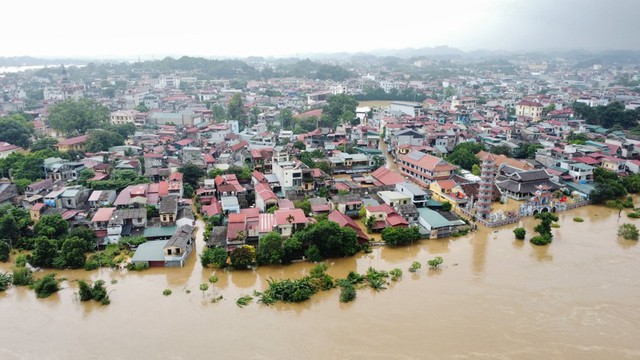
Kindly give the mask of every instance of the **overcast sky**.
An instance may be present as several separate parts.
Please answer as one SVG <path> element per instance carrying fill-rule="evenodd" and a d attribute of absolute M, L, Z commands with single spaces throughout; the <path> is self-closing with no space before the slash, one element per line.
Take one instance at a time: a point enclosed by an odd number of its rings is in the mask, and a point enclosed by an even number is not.
<path fill-rule="evenodd" d="M 5 0 L 0 5 L 3 16 L 0 22 L 0 56 L 83 57 L 135 58 L 168 55 L 233 56 L 288 56 L 314 52 L 352 52 L 382 49 L 447 45 L 465 50 L 485 49 L 504 50 L 576 49 L 598 50 L 605 49 L 640 49 L 640 0 L 471 0 L 373 1 L 323 0 L 319 1 L 267 0 L 204 1 L 188 0 L 172 1 L 110 0 L 106 1 L 66 0 Z"/>

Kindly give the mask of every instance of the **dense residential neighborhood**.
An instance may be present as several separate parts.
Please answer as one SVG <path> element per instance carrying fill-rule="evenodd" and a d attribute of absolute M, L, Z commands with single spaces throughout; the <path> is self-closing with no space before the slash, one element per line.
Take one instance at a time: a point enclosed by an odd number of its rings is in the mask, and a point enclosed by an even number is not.
<path fill-rule="evenodd" d="M 286 246 L 288 239 L 298 244 L 275 262 L 349 255 L 354 252 L 327 248 L 311 239 L 314 228 L 332 229 L 327 223 L 337 223 L 358 246 L 385 242 L 387 229 L 417 228 L 422 240 L 461 235 L 480 226 L 501 226 L 541 212 L 558 212 L 593 202 L 601 203 L 640 191 L 640 115 L 639 69 L 636 65 L 582 64 L 566 59 L 505 61 L 494 67 L 491 62 L 417 59 L 396 68 L 371 68 L 358 63 L 318 65 L 295 75 L 291 68 L 259 58 L 246 62 L 219 61 L 220 70 L 210 68 L 216 61 L 183 57 L 166 66 L 168 60 L 123 65 L 120 69 L 92 63 L 81 67 L 61 66 L 0 76 L 3 97 L 0 106 L 0 203 L 27 213 L 27 226 L 46 239 L 66 238 L 80 229 L 89 229 L 87 253 L 125 243 L 132 249 L 131 266 L 182 266 L 193 251 L 198 227 L 210 249 L 224 249 L 234 267 L 234 254 L 253 250 L 254 256 L 241 264 L 255 265 L 264 238 L 276 234 Z M 10 238 L 11 245 L 38 252 L 47 242 L 24 242 L 29 233 L 26 229 Z M 65 222 L 64 231 L 39 231 L 38 225 L 55 218 Z M 238 78 L 225 71 L 232 66 L 242 66 L 246 73 Z M 79 267 L 76 263 L 59 261 L 55 267 Z M 20 220 L 5 209 L 3 219 Z"/>

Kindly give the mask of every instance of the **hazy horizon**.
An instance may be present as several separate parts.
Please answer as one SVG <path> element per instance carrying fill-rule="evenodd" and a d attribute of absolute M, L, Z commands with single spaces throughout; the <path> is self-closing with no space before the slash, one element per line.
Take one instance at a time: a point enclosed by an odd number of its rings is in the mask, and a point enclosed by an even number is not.
<path fill-rule="evenodd" d="M 541 0 L 534 2 L 510 0 L 455 0 L 444 2 L 395 2 L 389 5 L 369 4 L 363 5 L 329 0 L 310 10 L 291 0 L 233 3 L 199 3 L 193 0 L 182 1 L 179 7 L 166 7 L 155 4 L 113 0 L 94 11 L 88 10 L 85 2 L 66 0 L 54 2 L 35 0 L 1 5 L 5 14 L 28 15 L 29 23 L 21 16 L 7 16 L 0 25 L 0 32 L 13 35 L 4 38 L 0 56 L 25 56 L 55 58 L 110 59 L 149 59 L 183 55 L 222 58 L 257 56 L 264 57 L 292 57 L 311 54 L 372 52 L 397 49 L 447 46 L 467 51 L 482 49 L 504 51 L 584 50 L 589 51 L 614 50 L 639 50 L 640 23 L 634 19 L 640 11 L 640 1 L 630 0 L 605 1 L 601 0 Z"/>

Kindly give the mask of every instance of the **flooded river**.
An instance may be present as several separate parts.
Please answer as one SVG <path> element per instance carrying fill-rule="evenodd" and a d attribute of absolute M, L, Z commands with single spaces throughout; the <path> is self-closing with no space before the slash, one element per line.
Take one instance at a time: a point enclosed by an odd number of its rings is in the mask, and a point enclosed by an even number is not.
<path fill-rule="evenodd" d="M 368 289 L 359 291 L 354 303 L 340 304 L 337 290 L 321 293 L 307 303 L 266 306 L 254 303 L 244 308 L 236 307 L 235 300 L 265 286 L 267 278 L 298 277 L 308 272 L 312 265 L 298 264 L 286 267 L 265 267 L 255 271 L 218 271 L 219 282 L 203 296 L 198 287 L 213 271 L 203 270 L 194 255 L 183 269 L 152 269 L 139 273 L 125 273 L 115 270 L 57 272 L 70 280 L 83 278 L 104 279 L 110 292 L 111 305 L 101 306 L 94 303 L 80 303 L 74 299 L 76 282 L 65 282 L 63 290 L 47 299 L 36 299 L 33 291 L 23 288 L 11 288 L 0 296 L 0 359 L 291 359 L 640 359 L 640 251 L 637 242 L 619 240 L 615 234 L 618 223 L 632 220 L 604 208 L 587 207 L 560 214 L 560 229 L 553 229 L 555 236 L 551 247 L 535 248 L 528 242 L 514 241 L 512 230 L 516 225 L 495 230 L 483 230 L 464 237 L 438 241 L 428 240 L 406 248 L 375 248 L 372 253 L 330 262 L 329 273 L 337 277 L 345 276 L 351 270 L 365 271 L 370 265 L 381 269 L 403 268 L 403 278 L 383 292 L 375 293 Z M 405 270 L 416 259 L 423 263 L 436 255 L 444 257 L 444 268 L 433 271 L 423 268 L 414 275 Z M 535 221 L 528 219 L 523 224 L 530 233 Z M 211 303 L 214 294 L 225 296 L 219 303 Z M 165 287 L 174 291 L 170 297 L 161 295 Z M 574 216 L 584 217 L 585 223 L 572 222 Z M 204 244 L 199 239 L 197 245 L 199 252 Z"/>

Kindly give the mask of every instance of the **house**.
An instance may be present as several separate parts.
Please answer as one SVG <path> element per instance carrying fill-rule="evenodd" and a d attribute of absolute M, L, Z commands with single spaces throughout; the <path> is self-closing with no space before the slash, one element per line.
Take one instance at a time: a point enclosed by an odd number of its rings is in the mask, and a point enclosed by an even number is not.
<path fill-rule="evenodd" d="M 39 221 L 42 214 L 46 209 L 47 205 L 43 203 L 37 203 L 33 205 L 29 211 L 30 211 L 30 217 L 31 219 L 34 223 Z"/>
<path fill-rule="evenodd" d="M 88 203 L 90 207 L 94 208 L 106 206 L 109 206 L 113 204 L 116 198 L 117 193 L 113 190 L 94 190 L 91 194 L 88 199 Z"/>
<path fill-rule="evenodd" d="M 395 208 L 399 205 L 404 205 L 409 204 L 411 200 L 410 196 L 398 191 L 380 191 L 376 193 L 384 203 L 394 208 Z"/>
<path fill-rule="evenodd" d="M 302 162 L 291 160 L 290 158 L 289 149 L 282 147 L 276 147 L 273 152 L 272 165 L 272 171 L 276 176 L 280 184 L 282 191 L 295 190 L 302 188 Z"/>
<path fill-rule="evenodd" d="M 174 172 L 170 174 L 168 182 L 168 194 L 176 196 L 178 199 L 183 197 L 183 174 L 179 172 Z"/>
<path fill-rule="evenodd" d="M 107 229 L 113 217 L 116 207 L 104 207 L 98 209 L 92 217 L 91 222 L 93 224 L 93 228 L 98 238 L 103 238 L 107 236 Z"/>
<path fill-rule="evenodd" d="M 295 231 L 300 230 L 306 227 L 309 222 L 304 213 L 301 209 L 293 208 L 295 209 L 279 209 L 274 212 L 275 218 L 275 225 L 277 230 L 281 235 L 283 237 L 287 237 L 292 235 Z"/>
<path fill-rule="evenodd" d="M 326 198 L 322 198 L 318 197 L 316 198 L 309 198 L 309 202 L 311 206 L 311 210 L 314 215 L 326 214 L 330 213 L 332 209 L 331 204 Z"/>
<path fill-rule="evenodd" d="M 226 241 L 227 249 L 232 250 L 234 246 L 241 245 L 245 244 L 245 241 L 247 237 L 247 229 L 246 214 L 240 213 L 231 213 L 228 217 L 227 230 Z"/>
<path fill-rule="evenodd" d="M 357 225 L 353 219 L 337 210 L 335 210 L 328 214 L 328 220 L 338 223 L 342 227 L 347 227 L 352 229 L 356 232 L 359 244 L 365 243 L 369 241 L 369 237 L 364 233 L 361 227 Z"/>
<path fill-rule="evenodd" d="M 419 221 L 420 225 L 430 232 L 430 238 L 433 239 L 441 238 L 451 236 L 453 232 L 462 227 L 466 226 L 465 222 L 461 220 L 450 220 L 446 218 L 441 214 L 428 208 L 420 208 L 418 211 L 420 216 Z"/>
<path fill-rule="evenodd" d="M 538 121 L 541 117 L 544 106 L 538 102 L 526 100 L 522 100 L 516 104 L 515 109 L 515 116 L 523 116 L 531 118 Z"/>
<path fill-rule="evenodd" d="M 57 150 L 63 152 L 74 150 L 77 151 L 85 151 L 86 144 L 89 139 L 89 135 L 82 135 L 80 136 L 64 139 L 58 142 L 56 146 Z"/>
<path fill-rule="evenodd" d="M 24 192 L 26 197 L 30 197 L 36 195 L 40 195 L 47 192 L 51 191 L 53 188 L 53 181 L 50 179 L 46 179 L 31 184 L 26 187 Z"/>
<path fill-rule="evenodd" d="M 399 156 L 398 161 L 399 168 L 402 173 L 410 177 L 420 185 L 427 187 L 432 181 L 450 178 L 457 167 L 448 163 L 444 160 L 435 156 L 426 154 L 415 150 L 413 150 L 406 155 Z"/>
<path fill-rule="evenodd" d="M 16 185 L 10 182 L 0 182 L 0 204 L 12 203 L 16 202 L 16 198 L 18 197 L 18 191 Z"/>
<path fill-rule="evenodd" d="M 129 236 L 131 233 L 132 229 L 139 229 L 147 227 L 147 212 L 146 208 L 134 208 L 132 209 L 119 209 L 115 210 L 113 214 L 114 218 L 121 220 L 123 228 L 122 235 Z"/>
<path fill-rule="evenodd" d="M 382 166 L 370 174 L 375 180 L 374 185 L 378 186 L 379 185 L 394 185 L 401 182 L 404 182 L 405 180 L 402 175 L 394 171 L 389 169 L 384 166 Z"/>
<path fill-rule="evenodd" d="M 497 176 L 495 182 L 501 193 L 506 196 L 518 200 L 523 200 L 535 195 L 536 191 L 542 188 L 552 192 L 559 189 L 561 186 L 551 180 L 551 176 L 547 171 L 543 169 L 527 171 L 521 171 L 513 168 L 513 172 L 503 175 Z"/>
<path fill-rule="evenodd" d="M 366 213 L 367 225 L 371 231 L 379 232 L 388 227 L 398 227 L 405 228 L 409 225 L 408 221 L 396 212 L 393 208 L 386 204 L 381 205 L 377 205 L 365 207 Z"/>
<path fill-rule="evenodd" d="M 335 195 L 331 197 L 331 201 L 333 204 L 333 208 L 338 210 L 344 214 L 353 218 L 359 216 L 360 209 L 362 208 L 362 201 L 359 195 L 355 194 L 346 194 L 344 195 Z"/>
<path fill-rule="evenodd" d="M 137 249 L 131 260 L 133 264 L 145 264 L 150 267 L 180 267 L 184 266 L 190 255 L 194 247 L 194 228 L 189 225 L 184 225 L 176 229 L 178 230 L 167 240 L 163 240 L 149 241 L 140 245 Z"/>
<path fill-rule="evenodd" d="M 177 219 L 178 205 L 178 198 L 173 195 L 168 195 L 161 198 L 160 204 L 159 211 L 161 226 L 171 226 L 175 225 Z"/>
<path fill-rule="evenodd" d="M 412 183 L 408 182 L 404 182 L 395 184 L 396 191 L 401 193 L 410 197 L 410 202 L 417 207 L 426 207 L 427 202 L 430 196 L 426 191 L 422 189 L 418 186 Z"/>
<path fill-rule="evenodd" d="M 237 196 L 222 196 L 220 201 L 222 208 L 223 213 L 226 214 L 235 213 L 239 213 L 240 211 L 240 207 Z"/>
<path fill-rule="evenodd" d="M 82 186 L 78 185 L 78 186 L 67 187 L 63 189 L 64 191 L 60 195 L 59 199 L 62 207 L 68 209 L 78 209 L 83 208 L 85 204 L 88 197 L 88 190 Z"/>
<path fill-rule="evenodd" d="M 409 226 L 418 226 L 419 222 L 419 215 L 418 208 L 413 204 L 407 204 L 405 205 L 399 205 L 397 208 L 398 213 L 408 222 Z"/>
<path fill-rule="evenodd" d="M 6 142 L 0 142 L 0 159 L 6 158 L 7 157 L 11 154 L 20 150 L 21 148 L 19 147 Z"/>
<path fill-rule="evenodd" d="M 255 203 L 256 207 L 262 212 L 266 212 L 269 208 L 273 206 L 277 206 L 278 202 L 278 198 L 272 190 L 268 183 L 262 182 L 255 186 Z"/>
<path fill-rule="evenodd" d="M 462 188 L 455 180 L 451 179 L 441 180 L 430 183 L 430 189 L 432 194 L 432 198 L 440 202 L 448 201 L 455 208 L 463 204 L 466 204 L 469 200 L 467 195 Z"/>

